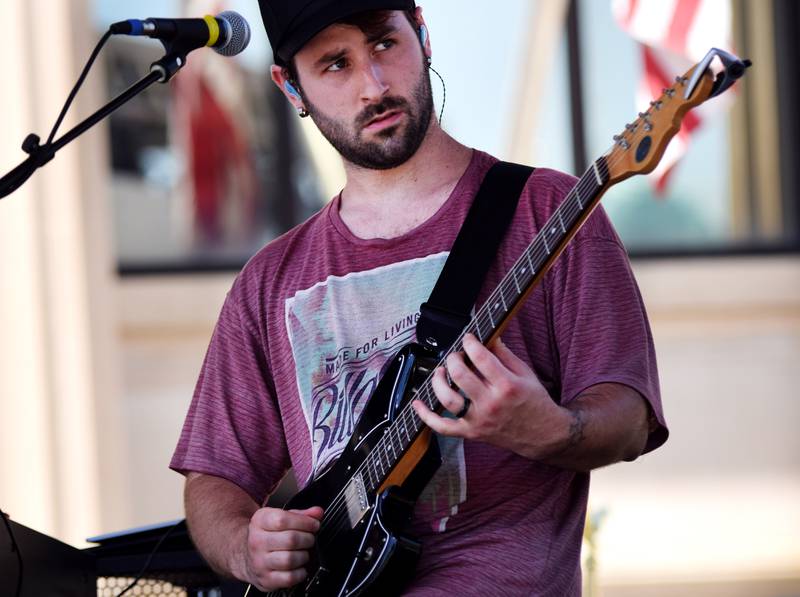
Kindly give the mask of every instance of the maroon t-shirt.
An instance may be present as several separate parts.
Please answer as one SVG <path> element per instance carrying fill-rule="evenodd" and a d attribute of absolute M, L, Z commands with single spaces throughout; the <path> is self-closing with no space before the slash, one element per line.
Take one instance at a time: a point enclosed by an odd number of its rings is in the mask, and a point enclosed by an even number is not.
<path fill-rule="evenodd" d="M 355 237 L 339 218 L 337 198 L 304 223 L 269 244 L 248 262 L 227 296 L 207 353 L 171 468 L 180 472 L 195 471 L 225 478 L 242 487 L 260 504 L 292 466 L 301 487 L 322 471 L 342 452 L 385 363 L 404 344 L 413 340 L 420 304 L 428 298 L 482 179 L 496 159 L 477 151 L 448 200 L 430 219 L 398 238 L 365 240 Z M 590 476 L 556 468 L 484 443 L 439 437 L 444 463 L 420 498 L 415 509 L 411 532 L 423 542 L 423 555 L 407 595 L 576 595 L 580 593 L 579 558 Z M 594 383 L 617 382 L 637 389 L 647 400 L 661 426 L 649 436 L 648 451 L 664 442 L 667 435 L 662 412 L 653 344 L 642 302 L 624 249 L 601 208 L 592 215 L 504 332 L 503 341 L 533 368 L 554 399 L 565 405 Z M 576 182 L 565 174 L 540 167 L 529 179 L 497 258 L 487 276 L 479 303 L 492 291 Z"/>

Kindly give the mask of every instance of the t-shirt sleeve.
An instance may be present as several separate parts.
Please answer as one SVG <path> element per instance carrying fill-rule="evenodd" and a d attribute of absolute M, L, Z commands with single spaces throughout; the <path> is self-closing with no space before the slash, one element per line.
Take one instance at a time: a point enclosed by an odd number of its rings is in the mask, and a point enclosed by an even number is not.
<path fill-rule="evenodd" d="M 206 354 L 188 413 L 169 467 L 183 474 L 193 471 L 225 478 L 243 488 L 257 503 L 261 503 L 279 482 L 289 468 L 289 460 L 284 433 L 266 359 L 267 349 L 253 317 L 249 316 L 236 283 L 225 301 Z"/>
<path fill-rule="evenodd" d="M 603 383 L 620 383 L 637 390 L 648 402 L 657 425 L 653 425 L 644 451 L 651 451 L 665 442 L 668 435 L 662 408 L 654 344 L 644 305 L 625 251 L 602 208 L 598 207 L 561 256 L 545 280 L 552 316 L 553 334 L 557 349 L 561 380 L 561 403 L 566 404 L 592 385 Z"/>

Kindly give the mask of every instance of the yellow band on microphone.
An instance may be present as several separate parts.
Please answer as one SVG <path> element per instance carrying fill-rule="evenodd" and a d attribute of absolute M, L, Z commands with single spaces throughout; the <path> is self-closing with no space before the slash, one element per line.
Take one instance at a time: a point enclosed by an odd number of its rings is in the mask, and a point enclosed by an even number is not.
<path fill-rule="evenodd" d="M 211 15 L 205 15 L 203 18 L 207 25 L 209 30 L 209 39 L 205 46 L 212 46 L 217 43 L 219 39 L 220 31 L 219 25 L 215 17 Z"/>

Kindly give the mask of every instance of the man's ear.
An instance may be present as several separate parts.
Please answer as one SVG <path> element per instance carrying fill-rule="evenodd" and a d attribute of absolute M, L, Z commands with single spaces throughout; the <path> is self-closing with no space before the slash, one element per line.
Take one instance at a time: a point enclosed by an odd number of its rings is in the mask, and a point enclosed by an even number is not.
<path fill-rule="evenodd" d="M 276 65 L 272 65 L 270 74 L 273 81 L 292 104 L 299 113 L 305 112 L 305 106 L 300 91 L 297 87 L 290 79 L 289 74 L 286 68 Z"/>
<path fill-rule="evenodd" d="M 425 21 L 422 15 L 422 6 L 416 6 L 414 13 L 414 18 L 416 25 L 417 32 L 419 32 L 421 27 L 425 26 L 426 30 L 425 40 L 422 42 L 423 52 L 427 58 L 431 58 L 432 52 L 430 41 L 430 32 L 427 28 Z"/>

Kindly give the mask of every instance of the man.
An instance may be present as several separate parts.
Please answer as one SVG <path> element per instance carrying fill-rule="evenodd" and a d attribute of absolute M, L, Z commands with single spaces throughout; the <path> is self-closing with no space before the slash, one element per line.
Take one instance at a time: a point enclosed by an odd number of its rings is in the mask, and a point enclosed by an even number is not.
<path fill-rule="evenodd" d="M 207 354 L 172 467 L 186 475 L 186 514 L 195 543 L 214 568 L 267 590 L 292 586 L 307 577 L 304 569 L 323 511 L 318 507 L 292 513 L 259 506 L 291 466 L 301 486 L 315 478 L 341 453 L 386 360 L 398 347 L 412 339 L 419 305 L 427 299 L 481 180 L 495 159 L 458 143 L 436 124 L 427 69 L 432 50 L 420 8 L 411 0 L 262 0 L 261 8 L 275 57 L 271 78 L 301 115 L 308 114 L 343 158 L 348 182 L 340 194 L 314 217 L 268 245 L 247 264 L 228 295 Z M 654 353 L 646 317 L 623 248 L 601 210 L 590 218 L 497 342 L 487 349 L 469 335 L 464 340 L 465 354 L 450 355 L 446 367 L 459 392 L 448 383 L 444 370 L 437 370 L 433 389 L 450 416 L 438 416 L 416 402 L 413 408 L 437 434 L 445 461 L 416 504 L 411 531 L 423 543 L 423 556 L 406 589 L 408 595 L 576 595 L 580 593 L 579 553 L 588 491 L 588 470 L 622 460 L 631 460 L 666 441 Z M 540 168 L 531 175 L 479 301 L 484 300 L 574 184 L 573 177 Z"/>

